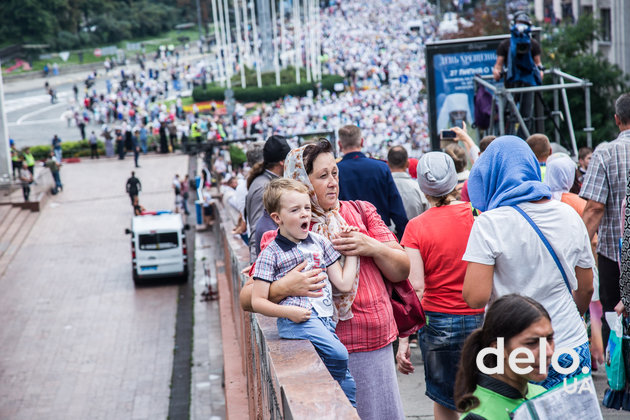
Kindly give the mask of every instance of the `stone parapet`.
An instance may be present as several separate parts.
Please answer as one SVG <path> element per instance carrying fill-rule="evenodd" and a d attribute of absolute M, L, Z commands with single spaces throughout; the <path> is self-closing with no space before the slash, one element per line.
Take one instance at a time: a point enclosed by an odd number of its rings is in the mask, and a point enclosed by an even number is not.
<path fill-rule="evenodd" d="M 231 234 L 233 225 L 218 202 L 215 206 L 218 223 L 214 227 L 221 255 L 217 255 L 217 273 L 221 306 L 222 329 L 232 329 L 238 348 L 223 349 L 226 360 L 225 380 L 226 386 L 226 411 L 228 418 L 237 418 L 242 408 L 236 407 L 243 402 L 238 396 L 240 376 L 245 376 L 247 384 L 247 401 L 250 419 L 303 419 L 307 418 L 326 419 L 359 419 L 356 411 L 350 404 L 338 383 L 331 376 L 310 342 L 303 340 L 287 340 L 279 338 L 275 319 L 242 311 L 238 295 L 246 278 L 241 271 L 248 266 L 248 249 L 239 236 Z M 236 372 L 227 366 L 235 366 L 233 358 L 240 358 L 242 371 Z"/>

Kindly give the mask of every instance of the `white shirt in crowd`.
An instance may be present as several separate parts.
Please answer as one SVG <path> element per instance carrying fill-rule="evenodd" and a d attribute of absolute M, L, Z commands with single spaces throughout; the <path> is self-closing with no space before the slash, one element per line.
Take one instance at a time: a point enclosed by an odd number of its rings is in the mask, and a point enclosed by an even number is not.
<path fill-rule="evenodd" d="M 521 214 L 511 207 L 500 207 L 481 214 L 474 223 L 463 260 L 488 265 L 494 265 L 494 275 L 491 301 L 505 294 L 516 293 L 533 298 L 543 305 L 551 317 L 556 347 L 574 348 L 588 342 L 586 330 L 572 297 L 553 258 L 538 235 Z M 583 221 L 575 210 L 566 204 L 553 200 L 541 204 L 525 203 L 518 204 L 537 225 L 549 242 L 556 253 L 566 273 L 572 289 L 577 289 L 577 280 L 575 274 L 575 267 L 592 268 L 594 263 L 589 237 Z"/>

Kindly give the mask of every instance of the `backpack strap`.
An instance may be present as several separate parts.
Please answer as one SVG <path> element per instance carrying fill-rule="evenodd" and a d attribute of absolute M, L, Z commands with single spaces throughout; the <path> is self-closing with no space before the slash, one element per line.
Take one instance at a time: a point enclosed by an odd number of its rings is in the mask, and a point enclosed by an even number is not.
<path fill-rule="evenodd" d="M 572 295 L 572 291 L 569 283 L 567 275 L 564 269 L 561 264 L 557 255 L 548 241 L 542 232 L 533 220 L 528 216 L 526 212 L 516 205 L 513 205 L 512 208 L 519 212 L 532 227 L 538 235 L 551 255 L 553 259 L 561 273 L 564 281 L 568 289 L 570 294 Z"/>

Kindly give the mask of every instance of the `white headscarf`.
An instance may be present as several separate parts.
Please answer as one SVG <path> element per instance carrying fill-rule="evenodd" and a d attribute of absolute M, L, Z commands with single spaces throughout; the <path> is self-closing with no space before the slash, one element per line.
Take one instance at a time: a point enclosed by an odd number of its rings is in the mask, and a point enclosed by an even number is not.
<path fill-rule="evenodd" d="M 417 181 L 423 193 L 435 197 L 440 197 L 452 192 L 458 182 L 458 177 L 453 160 L 450 156 L 443 152 L 427 152 L 420 159 L 417 166 Z"/>
<path fill-rule="evenodd" d="M 290 151 L 285 160 L 284 167 L 284 177 L 294 179 L 299 181 L 306 185 L 309 191 L 313 224 L 310 230 L 329 239 L 335 238 L 340 232 L 341 227 L 348 225 L 339 212 L 339 202 L 338 200 L 333 208 L 327 211 L 323 209 L 319 203 L 313 187 L 306 172 L 305 165 L 303 158 L 303 153 L 307 145 Z M 333 299 L 335 307 L 335 313 L 332 317 L 336 320 L 350 320 L 353 316 L 351 308 L 357 293 L 359 278 L 359 259 L 357 259 L 357 264 L 356 275 L 350 292 L 344 293 L 337 291 L 333 284 Z M 341 264 L 345 264 L 345 258 L 342 256 Z"/>
<path fill-rule="evenodd" d="M 550 187 L 552 194 L 552 199 L 561 200 L 563 193 L 569 192 L 574 182 L 576 170 L 576 163 L 567 155 L 561 155 L 552 159 L 548 160 L 546 167 L 546 172 L 544 182 Z"/>

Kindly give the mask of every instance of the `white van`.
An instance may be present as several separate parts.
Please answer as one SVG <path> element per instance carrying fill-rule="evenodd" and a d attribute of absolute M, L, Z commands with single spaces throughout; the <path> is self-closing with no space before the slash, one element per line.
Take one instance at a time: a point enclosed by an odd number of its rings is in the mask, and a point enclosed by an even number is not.
<path fill-rule="evenodd" d="M 186 282 L 188 275 L 187 265 L 188 261 L 185 231 L 189 229 L 189 225 L 184 225 L 180 214 L 159 213 L 132 217 L 131 229 L 126 229 L 124 233 L 131 234 L 132 275 L 134 282 L 138 283 L 145 279 L 167 277 L 180 277 Z"/>

